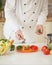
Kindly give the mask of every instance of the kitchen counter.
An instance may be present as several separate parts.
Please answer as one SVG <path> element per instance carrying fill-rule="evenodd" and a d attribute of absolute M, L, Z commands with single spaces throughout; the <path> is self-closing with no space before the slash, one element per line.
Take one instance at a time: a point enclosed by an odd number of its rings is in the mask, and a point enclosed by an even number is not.
<path fill-rule="evenodd" d="M 52 65 L 52 55 L 45 55 L 40 51 L 42 50 L 40 50 L 43 45 L 47 45 L 44 43 L 36 43 L 35 45 L 39 46 L 39 48 L 40 48 L 38 52 L 30 53 L 19 53 L 15 51 L 13 52 L 8 53 L 2 56 L 0 56 L 0 65 Z"/>

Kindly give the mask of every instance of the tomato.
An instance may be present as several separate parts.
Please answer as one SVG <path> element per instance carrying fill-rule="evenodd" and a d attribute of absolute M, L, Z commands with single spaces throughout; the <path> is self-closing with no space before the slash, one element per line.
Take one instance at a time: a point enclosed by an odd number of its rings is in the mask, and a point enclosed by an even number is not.
<path fill-rule="evenodd" d="M 49 48 L 47 46 L 43 46 L 41 50 L 43 51 Z"/>
<path fill-rule="evenodd" d="M 46 55 L 50 54 L 50 50 L 48 49 L 46 49 L 42 52 Z"/>
<path fill-rule="evenodd" d="M 42 52 L 46 55 L 50 54 L 50 51 L 47 46 L 43 46 L 41 50 L 42 50 Z"/>
<path fill-rule="evenodd" d="M 31 45 L 30 48 L 32 51 L 38 51 L 38 47 L 34 45 Z"/>

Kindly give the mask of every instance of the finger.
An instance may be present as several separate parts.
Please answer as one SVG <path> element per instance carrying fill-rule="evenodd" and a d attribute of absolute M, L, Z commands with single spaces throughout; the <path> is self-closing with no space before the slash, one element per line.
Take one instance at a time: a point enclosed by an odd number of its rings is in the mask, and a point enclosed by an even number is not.
<path fill-rule="evenodd" d="M 20 30 L 16 32 L 16 37 L 19 39 L 24 39 L 24 37 L 21 31 Z"/>
<path fill-rule="evenodd" d="M 22 34 L 18 34 L 18 36 L 19 40 L 25 39 L 20 35 Z"/>
<path fill-rule="evenodd" d="M 24 38 L 24 37 L 22 33 L 20 33 L 20 36 L 23 40 Z"/>
<path fill-rule="evenodd" d="M 34 32 L 39 35 L 41 34 L 38 32 Z"/>
<path fill-rule="evenodd" d="M 20 40 L 20 36 L 17 35 L 17 39 Z"/>
<path fill-rule="evenodd" d="M 19 34 L 20 34 L 20 35 L 23 40 L 24 37 L 21 31 L 20 30 L 16 33 Z"/>
<path fill-rule="evenodd" d="M 16 33 L 15 35 L 18 40 L 20 39 L 20 38 L 19 34 Z"/>

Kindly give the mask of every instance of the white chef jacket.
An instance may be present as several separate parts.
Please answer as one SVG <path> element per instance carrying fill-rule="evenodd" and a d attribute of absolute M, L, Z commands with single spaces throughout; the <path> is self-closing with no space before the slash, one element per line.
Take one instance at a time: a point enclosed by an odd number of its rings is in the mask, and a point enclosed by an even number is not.
<path fill-rule="evenodd" d="M 17 40 L 15 36 L 15 32 L 20 29 L 21 29 L 22 33 L 23 33 L 24 37 L 26 40 L 26 42 L 29 42 L 27 41 L 32 42 L 36 41 L 35 37 L 36 38 L 35 34 L 36 36 L 35 31 L 35 29 L 36 25 L 40 25 L 38 24 L 43 25 L 46 20 L 46 19 L 48 12 L 48 0 L 6 0 L 5 11 L 5 15 L 6 21 L 4 27 L 4 36 L 8 39 L 14 39 L 16 41 L 20 41 L 18 40 Z"/>

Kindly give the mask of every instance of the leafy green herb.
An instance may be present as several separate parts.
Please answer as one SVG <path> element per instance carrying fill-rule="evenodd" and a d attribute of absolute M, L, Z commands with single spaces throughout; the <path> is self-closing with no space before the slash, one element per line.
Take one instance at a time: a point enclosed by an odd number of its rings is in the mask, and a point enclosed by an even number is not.
<path fill-rule="evenodd" d="M 39 28 L 38 32 L 41 33 L 41 30 Z"/>
<path fill-rule="evenodd" d="M 15 49 L 15 45 L 11 45 L 11 47 L 10 51 L 14 51 Z"/>

